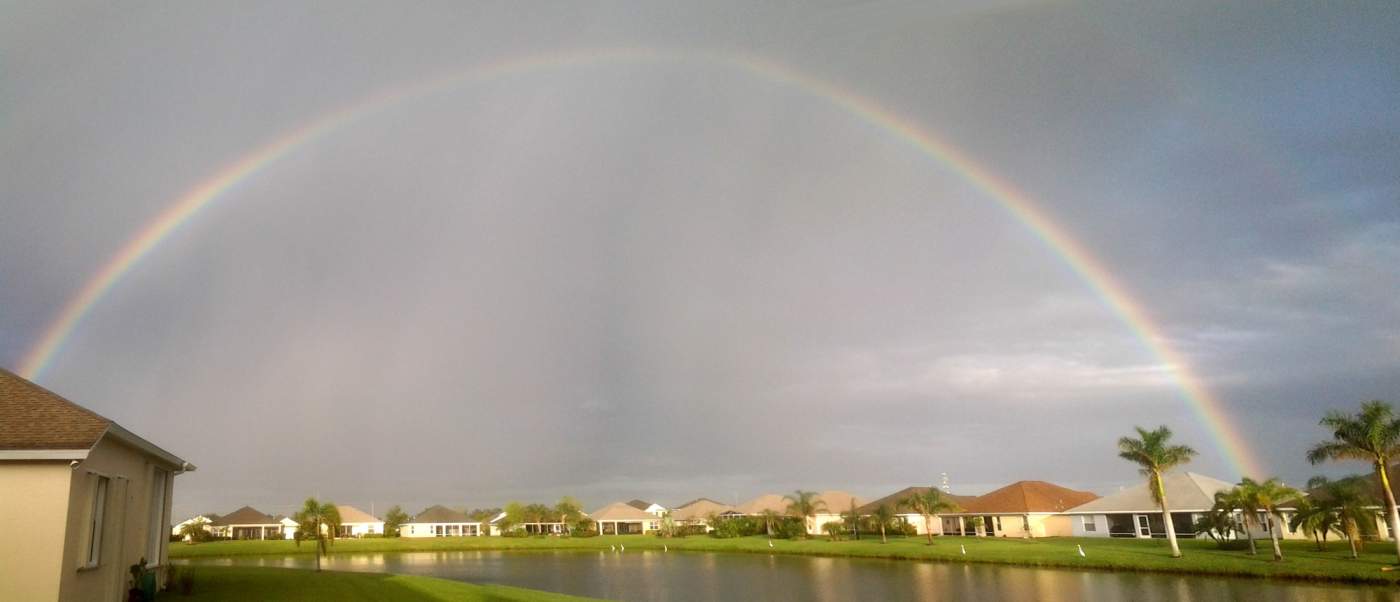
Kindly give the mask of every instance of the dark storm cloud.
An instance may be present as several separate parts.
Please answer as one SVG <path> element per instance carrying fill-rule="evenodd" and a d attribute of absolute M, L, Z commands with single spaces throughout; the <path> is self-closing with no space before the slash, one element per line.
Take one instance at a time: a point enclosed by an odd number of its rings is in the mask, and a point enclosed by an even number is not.
<path fill-rule="evenodd" d="M 306 146 L 243 182 L 172 235 L 122 280 L 77 329 L 42 382 L 199 463 L 178 489 L 178 511 L 225 510 L 247 502 L 277 512 L 311 492 L 358 505 L 497 504 L 578 494 L 589 506 L 636 496 L 672 503 L 700 495 L 729 500 L 771 490 L 845 488 L 872 496 L 946 472 L 963 492 L 1030 477 L 1107 490 L 1137 476 L 1112 453 L 1113 440 L 1136 424 L 1168 423 L 1202 452 L 1198 471 L 1236 477 L 1181 396 L 1172 374 L 1051 249 L 967 181 L 815 96 L 723 67 L 607 64 L 511 76 L 402 103 Z M 214 14 L 197 5 L 63 11 L 11 5 L 0 20 L 0 309 L 0 363 L 13 368 L 63 301 L 165 205 L 231 161 L 315 117 L 381 90 L 509 56 L 578 48 L 638 46 L 732 51 L 774 58 L 872 97 L 955 143 L 1030 195 L 1114 273 L 1216 393 L 1268 467 L 1296 483 L 1313 473 L 1301 458 L 1323 410 L 1399 391 L 1400 192 L 1394 11 L 1186 6 L 1151 9 L 1042 5 L 632 6 L 628 5 L 363 6 L 330 11 L 274 3 Z"/>

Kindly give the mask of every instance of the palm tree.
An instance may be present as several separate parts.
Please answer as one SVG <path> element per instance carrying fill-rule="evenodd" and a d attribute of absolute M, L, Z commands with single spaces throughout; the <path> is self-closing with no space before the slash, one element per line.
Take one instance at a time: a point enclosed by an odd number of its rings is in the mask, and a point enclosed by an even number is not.
<path fill-rule="evenodd" d="M 1141 467 L 1139 472 L 1149 480 L 1149 487 L 1154 500 L 1160 505 L 1173 559 L 1181 556 L 1162 480 L 1162 473 L 1188 462 L 1198 453 L 1187 445 L 1169 445 L 1172 433 L 1169 428 L 1164 425 L 1153 431 L 1148 431 L 1140 427 L 1134 427 L 1140 438 L 1125 437 L 1118 439 L 1119 457 L 1135 463 Z"/>
<path fill-rule="evenodd" d="M 781 515 L 777 512 L 771 509 L 765 509 L 760 513 L 764 521 L 767 536 L 770 538 L 774 535 L 773 527 L 776 522 L 781 519 Z"/>
<path fill-rule="evenodd" d="M 1330 502 L 1322 502 L 1309 498 L 1302 498 L 1296 501 L 1295 513 L 1289 521 L 1290 528 L 1300 530 L 1314 539 L 1317 550 L 1324 551 L 1328 534 L 1333 531 L 1340 531 L 1339 518 Z"/>
<path fill-rule="evenodd" d="M 1387 508 L 1389 528 L 1396 547 L 1397 563 L 1400 563 L 1400 513 L 1388 474 L 1388 467 L 1392 458 L 1400 453 L 1400 418 L 1396 417 L 1390 403 L 1378 400 L 1362 403 L 1360 412 L 1355 415 L 1348 415 L 1339 411 L 1331 411 L 1320 421 L 1320 425 L 1332 430 L 1333 440 L 1316 443 L 1306 454 L 1311 463 L 1316 464 L 1329 460 L 1357 460 L 1371 463 L 1382 489 Z"/>
<path fill-rule="evenodd" d="M 955 511 L 959 509 L 957 505 L 944 497 L 943 492 L 936 487 L 932 486 L 921 492 L 916 491 L 899 504 L 918 513 L 923 517 L 929 546 L 933 544 L 932 521 L 933 516 L 945 512 Z"/>
<path fill-rule="evenodd" d="M 1375 521 L 1375 513 L 1372 509 L 1376 504 L 1375 500 L 1365 492 L 1365 483 L 1359 478 L 1350 478 L 1333 481 L 1321 475 L 1308 480 L 1308 487 L 1320 494 L 1314 497 L 1323 498 L 1337 519 L 1336 530 L 1348 539 L 1352 559 L 1357 558 L 1359 543 L 1362 537 L 1361 524 Z"/>
<path fill-rule="evenodd" d="M 1285 486 L 1276 478 L 1271 478 L 1263 482 L 1258 482 L 1245 476 L 1237 487 L 1252 512 L 1262 512 L 1272 525 L 1267 525 L 1272 545 L 1274 560 L 1278 561 L 1283 559 L 1278 532 L 1283 523 L 1279 509 L 1280 504 L 1300 497 L 1300 493 L 1295 489 Z"/>
<path fill-rule="evenodd" d="M 1223 509 L 1214 508 L 1200 516 L 1195 523 L 1195 527 L 1198 532 L 1202 532 L 1212 539 L 1218 541 L 1224 541 L 1231 532 L 1235 531 L 1236 523 L 1231 511 Z"/>
<path fill-rule="evenodd" d="M 569 495 L 561 498 L 554 508 L 554 512 L 563 524 L 566 535 L 572 535 L 572 525 L 581 519 L 583 515 L 582 507 L 580 503 Z"/>
<path fill-rule="evenodd" d="M 1256 545 L 1252 535 L 1251 528 L 1258 519 L 1258 509 L 1254 505 L 1254 500 L 1245 495 L 1244 491 L 1237 486 L 1228 490 L 1218 491 L 1215 495 L 1215 502 L 1214 511 L 1224 512 L 1232 516 L 1238 514 L 1240 518 L 1237 523 L 1238 531 L 1248 543 L 1250 555 L 1257 555 Z"/>
<path fill-rule="evenodd" d="M 860 538 L 859 529 L 861 516 L 858 511 L 854 499 L 850 499 L 850 509 L 842 515 L 843 521 L 848 528 L 851 529 L 854 535 L 854 539 L 858 541 Z"/>
<path fill-rule="evenodd" d="M 206 537 L 208 533 L 204 528 L 206 523 L 198 521 L 192 521 L 181 526 L 179 533 L 185 541 L 190 544 L 194 544 L 198 543 Z"/>
<path fill-rule="evenodd" d="M 341 520 L 338 510 L 332 502 L 319 503 L 314 497 L 309 497 L 305 501 L 301 510 L 294 515 L 293 519 L 298 523 L 299 527 L 295 534 L 298 546 L 303 538 L 315 538 L 317 544 L 316 555 L 316 570 L 321 571 L 321 556 L 327 552 L 327 529 L 333 534 L 339 527 Z"/>
<path fill-rule="evenodd" d="M 840 535 L 844 528 L 842 524 L 832 521 L 834 522 L 828 522 L 823 524 L 823 529 L 828 535 L 833 542 L 838 540 Z"/>
<path fill-rule="evenodd" d="M 893 520 L 895 516 L 894 511 L 886 504 L 882 504 L 874 510 L 873 516 L 878 524 L 881 536 L 882 543 L 887 543 L 886 528 Z"/>
<path fill-rule="evenodd" d="M 797 490 L 790 496 L 784 496 L 783 500 L 788 501 L 787 513 L 791 515 L 802 519 L 804 523 L 804 534 L 809 537 L 812 530 L 811 522 L 816 514 L 827 510 L 825 501 L 819 498 L 817 492 Z"/>

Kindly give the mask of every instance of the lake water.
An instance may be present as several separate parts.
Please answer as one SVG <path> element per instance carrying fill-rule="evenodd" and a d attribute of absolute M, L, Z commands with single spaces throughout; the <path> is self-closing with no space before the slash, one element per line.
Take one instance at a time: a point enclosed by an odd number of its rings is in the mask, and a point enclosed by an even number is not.
<path fill-rule="evenodd" d="M 632 601 L 814 600 L 819 601 L 874 600 L 1015 600 L 1128 602 L 1254 600 L 1310 602 L 1400 600 L 1400 589 L 1380 586 L 1322 585 L 1296 582 L 1138 573 L 1042 569 L 993 565 L 775 555 L 641 551 L 624 553 L 563 551 L 536 552 L 462 551 L 332 555 L 322 561 L 325 569 L 422 575 L 479 583 L 493 583 L 593 597 Z M 175 561 L 196 566 L 258 566 L 314 568 L 314 557 L 301 555 L 281 557 L 244 557 Z"/>

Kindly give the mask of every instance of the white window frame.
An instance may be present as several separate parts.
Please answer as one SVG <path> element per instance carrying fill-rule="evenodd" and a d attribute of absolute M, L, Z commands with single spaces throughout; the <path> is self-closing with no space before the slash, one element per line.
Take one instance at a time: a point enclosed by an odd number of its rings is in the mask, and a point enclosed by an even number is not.
<path fill-rule="evenodd" d="M 151 475 L 151 494 L 149 502 L 149 511 L 148 522 L 149 526 L 146 556 L 149 566 L 161 566 L 161 552 L 165 543 L 164 530 L 161 526 L 164 522 L 167 499 L 166 495 L 169 476 L 169 472 L 157 467 L 153 467 Z"/>
<path fill-rule="evenodd" d="M 1085 532 L 1097 532 L 1097 525 L 1094 515 L 1084 515 L 1083 520 L 1083 527 Z"/>
<path fill-rule="evenodd" d="M 94 568 L 100 565 L 106 514 L 107 496 L 110 485 L 110 478 L 96 474 L 94 483 L 91 501 L 87 553 L 83 564 L 84 568 Z"/>

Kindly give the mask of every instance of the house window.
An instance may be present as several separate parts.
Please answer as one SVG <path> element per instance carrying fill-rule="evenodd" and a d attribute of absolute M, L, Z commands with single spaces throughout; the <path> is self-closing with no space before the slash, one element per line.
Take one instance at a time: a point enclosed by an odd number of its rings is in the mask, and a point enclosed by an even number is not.
<path fill-rule="evenodd" d="M 166 492 L 168 473 L 160 468 L 154 468 L 152 472 L 148 522 L 148 546 L 146 558 L 151 565 L 161 565 L 161 550 L 165 539 L 163 529 L 165 511 L 167 503 Z"/>
<path fill-rule="evenodd" d="M 1095 532 L 1097 528 L 1095 521 L 1095 517 L 1092 515 L 1084 515 L 1083 521 L 1084 531 L 1089 532 Z"/>
<path fill-rule="evenodd" d="M 86 565 L 93 568 L 99 564 L 101 555 L 102 538 L 104 525 L 106 500 L 109 478 L 102 476 L 98 476 L 93 493 L 91 512 L 91 517 Z"/>

